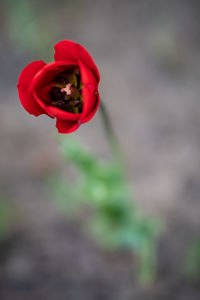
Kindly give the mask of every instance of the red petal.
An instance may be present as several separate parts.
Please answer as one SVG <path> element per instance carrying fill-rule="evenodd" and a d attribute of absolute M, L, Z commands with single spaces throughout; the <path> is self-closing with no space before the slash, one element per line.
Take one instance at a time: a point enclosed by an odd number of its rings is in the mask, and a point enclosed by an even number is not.
<path fill-rule="evenodd" d="M 78 121 L 80 118 L 81 114 L 76 114 L 68 112 L 65 111 L 59 108 L 52 106 L 47 105 L 39 96 L 35 89 L 33 87 L 32 92 L 37 102 L 44 110 L 49 116 L 58 118 L 59 119 L 63 121 Z"/>
<path fill-rule="evenodd" d="M 76 42 L 70 41 L 65 40 L 58 43 L 54 46 L 55 50 L 55 56 L 54 54 L 55 61 L 65 60 L 70 61 L 76 63 L 79 59 L 83 61 L 86 66 L 91 69 L 98 83 L 100 81 L 100 77 L 98 69 L 95 64 L 91 56 L 85 48 L 79 44 L 75 43 Z"/>
<path fill-rule="evenodd" d="M 83 102 L 83 112 L 81 118 L 81 119 L 83 122 L 87 122 L 86 119 L 89 120 L 87 115 L 91 115 L 91 112 L 95 111 L 90 118 L 93 116 L 96 111 L 95 108 L 97 109 L 98 107 L 99 99 L 98 92 L 97 88 L 98 84 L 93 74 L 90 70 L 90 69 L 85 66 L 86 65 L 81 62 L 83 61 L 79 61 L 80 68 L 81 74 L 81 79 L 84 85 L 83 90 L 82 88 Z"/>
<path fill-rule="evenodd" d="M 93 73 L 96 78 L 97 82 L 101 81 L 100 80 L 100 75 L 98 69 L 91 56 L 85 48 L 79 44 L 77 44 L 78 49 L 78 53 L 81 60 L 91 69 Z"/>
<path fill-rule="evenodd" d="M 47 63 L 45 67 L 41 69 L 41 71 L 37 73 L 37 74 L 34 78 L 31 84 L 30 89 L 34 87 L 34 88 L 38 90 L 51 83 L 57 75 L 61 72 L 65 70 L 71 66 L 78 65 L 78 63 L 74 64 L 70 62 L 64 61 L 60 61 L 58 62 L 53 62 L 48 64 Z"/>
<path fill-rule="evenodd" d="M 58 43 L 54 46 L 55 52 L 55 56 L 54 54 L 55 61 L 65 61 L 65 60 L 69 62 L 70 61 L 73 63 L 77 63 L 78 60 L 77 51 L 76 43 L 72 41 L 62 41 Z"/>
<path fill-rule="evenodd" d="M 83 101 L 83 110 L 81 118 L 81 120 L 85 120 L 85 119 L 95 108 L 97 104 L 97 94 L 94 93 L 97 93 L 94 88 L 89 89 L 88 87 L 83 87 L 82 91 Z"/>
<path fill-rule="evenodd" d="M 99 106 L 100 100 L 99 93 L 97 93 L 96 100 L 96 102 L 95 102 L 92 110 L 87 114 L 85 116 L 81 121 L 83 122 L 81 123 L 85 123 L 91 120 L 95 114 Z"/>
<path fill-rule="evenodd" d="M 48 85 L 47 85 L 42 88 L 37 93 L 38 97 L 47 105 L 50 105 L 51 104 L 51 100 L 49 94 L 50 91 L 52 87 L 52 83 Z"/>
<path fill-rule="evenodd" d="M 63 134 L 70 133 L 71 133 L 78 129 L 80 125 L 78 122 L 69 122 L 65 121 L 57 120 L 56 125 L 57 128 L 59 133 L 65 133 Z"/>
<path fill-rule="evenodd" d="M 21 103 L 25 109 L 26 110 L 31 114 L 38 116 L 45 113 L 44 111 L 38 104 L 35 100 L 32 95 L 28 90 L 31 83 L 34 77 L 46 64 L 42 61 L 36 61 L 31 63 L 23 69 L 19 77 L 17 86 L 18 88 L 18 92 Z"/>
<path fill-rule="evenodd" d="M 38 91 L 33 90 L 32 92 L 36 100 L 42 108 L 46 111 L 49 116 L 55 118 L 55 117 L 62 120 L 67 120 L 74 121 L 78 120 L 78 116 L 75 116 L 74 118 L 74 114 L 69 113 L 63 110 L 58 107 L 52 106 L 52 103 L 50 98 L 49 93 L 52 87 L 52 83 L 42 88 Z"/>
<path fill-rule="evenodd" d="M 79 60 L 79 63 L 81 75 L 81 80 L 84 86 L 92 86 L 97 88 L 98 84 L 98 83 L 94 75 L 91 70 L 87 67 L 83 61 Z"/>
<path fill-rule="evenodd" d="M 48 113 L 52 116 L 58 118 L 59 120 L 66 121 L 78 121 L 80 118 L 81 114 L 76 113 L 78 114 L 68 112 L 56 107 L 52 106 L 48 106 L 47 109 Z"/>

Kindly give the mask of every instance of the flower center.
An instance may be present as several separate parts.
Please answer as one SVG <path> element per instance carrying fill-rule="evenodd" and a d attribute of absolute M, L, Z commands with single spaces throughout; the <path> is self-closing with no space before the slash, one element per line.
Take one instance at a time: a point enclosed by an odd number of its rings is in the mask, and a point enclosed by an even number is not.
<path fill-rule="evenodd" d="M 56 76 L 54 80 L 51 88 L 49 92 L 49 96 L 51 101 L 51 105 L 52 105 L 68 112 L 75 113 L 82 113 L 83 105 L 83 100 L 81 90 L 83 86 L 80 77 L 80 73 L 79 69 L 75 68 L 72 68 L 60 73 Z"/>

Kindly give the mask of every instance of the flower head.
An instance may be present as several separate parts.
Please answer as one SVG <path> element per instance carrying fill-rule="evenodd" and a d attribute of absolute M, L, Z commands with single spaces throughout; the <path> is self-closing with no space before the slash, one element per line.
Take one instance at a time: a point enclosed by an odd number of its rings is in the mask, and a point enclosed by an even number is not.
<path fill-rule="evenodd" d="M 55 45 L 55 62 L 46 64 L 42 61 L 35 61 L 26 66 L 22 71 L 19 77 L 17 86 L 20 100 L 24 108 L 31 114 L 37 116 L 44 114 L 57 119 L 56 126 L 60 133 L 70 133 L 78 129 L 81 124 L 87 122 L 93 117 L 97 110 L 99 105 L 99 101 L 98 84 L 100 80 L 99 72 L 93 60 L 88 52 L 80 45 L 72 41 L 61 41 Z"/>

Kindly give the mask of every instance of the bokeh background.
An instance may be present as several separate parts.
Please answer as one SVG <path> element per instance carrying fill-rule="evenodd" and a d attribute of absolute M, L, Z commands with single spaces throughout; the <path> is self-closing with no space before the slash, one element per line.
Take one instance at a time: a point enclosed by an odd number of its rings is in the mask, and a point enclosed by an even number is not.
<path fill-rule="evenodd" d="M 181 271 L 190 244 L 199 236 L 200 220 L 200 98 L 200 23 L 199 19 L 200 5 L 199 0 L 106 0 L 42 1 L 34 0 L 0 0 L 0 90 L 0 194 L 9 211 L 8 217 L 12 224 L 0 243 L 0 300 L 46 299 L 53 300 L 92 300 L 171 299 L 200 299 L 199 281 L 186 278 Z M 109 112 L 116 134 L 122 145 L 127 167 L 127 174 L 133 194 L 133 198 L 144 214 L 161 219 L 164 225 L 158 242 L 157 261 L 158 272 L 155 283 L 149 288 L 140 287 L 134 277 L 132 260 L 129 254 L 125 253 L 110 254 L 98 248 L 89 235 L 83 233 L 84 217 L 69 219 L 57 207 L 46 184 L 46 179 L 52 170 L 60 170 L 64 167 L 59 155 L 56 129 L 52 120 L 45 116 L 35 118 L 24 111 L 19 101 L 16 86 L 19 73 L 29 62 L 40 59 L 50 62 L 53 58 L 53 45 L 62 39 L 71 39 L 84 45 L 92 55 L 98 66 L 101 74 L 100 93 Z M 82 126 L 74 136 L 100 156 L 106 158 L 110 156 L 109 148 L 106 142 L 99 112 L 91 122 Z"/>

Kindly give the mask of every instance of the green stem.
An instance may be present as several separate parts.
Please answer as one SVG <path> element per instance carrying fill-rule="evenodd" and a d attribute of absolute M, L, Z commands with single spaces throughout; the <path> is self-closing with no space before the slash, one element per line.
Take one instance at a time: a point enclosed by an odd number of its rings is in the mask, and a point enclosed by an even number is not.
<path fill-rule="evenodd" d="M 100 105 L 100 107 L 99 108 L 103 122 L 103 124 L 108 140 L 110 144 L 111 149 L 115 157 L 116 161 L 121 162 L 122 164 L 123 160 L 122 157 L 122 153 L 120 145 L 115 134 L 113 130 L 109 116 L 105 106 L 101 100 Z"/>
<path fill-rule="evenodd" d="M 155 252 L 156 254 L 155 247 L 155 241 L 156 240 L 152 239 L 153 240 L 147 239 L 140 248 L 139 257 L 140 262 L 138 274 L 139 281 L 144 285 L 146 286 L 151 285 L 155 278 L 155 273 L 156 273 L 155 269 L 156 263 Z"/>

